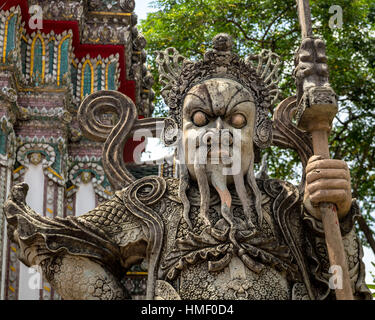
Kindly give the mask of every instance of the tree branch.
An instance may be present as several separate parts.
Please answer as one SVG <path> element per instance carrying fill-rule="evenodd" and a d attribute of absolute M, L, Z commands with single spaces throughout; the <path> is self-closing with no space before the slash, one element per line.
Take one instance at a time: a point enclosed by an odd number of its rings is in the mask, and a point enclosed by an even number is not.
<path fill-rule="evenodd" d="M 261 43 L 262 45 L 263 41 L 258 39 L 249 37 L 246 32 L 238 22 L 234 20 L 227 18 L 224 20 L 228 23 L 231 23 L 235 25 L 241 32 L 247 41 L 251 41 Z M 265 41 L 268 42 L 270 41 Z"/>
<path fill-rule="evenodd" d="M 261 42 L 262 40 L 262 44 L 263 44 L 265 39 L 267 35 L 274 23 L 286 13 L 289 9 L 290 8 L 286 8 L 286 9 L 278 14 L 271 22 L 268 26 L 263 36 Z"/>
<path fill-rule="evenodd" d="M 375 255 L 375 241 L 373 237 L 373 233 L 367 224 L 365 220 L 362 215 L 357 219 L 361 232 L 362 231 L 363 232 L 371 248 Z"/>

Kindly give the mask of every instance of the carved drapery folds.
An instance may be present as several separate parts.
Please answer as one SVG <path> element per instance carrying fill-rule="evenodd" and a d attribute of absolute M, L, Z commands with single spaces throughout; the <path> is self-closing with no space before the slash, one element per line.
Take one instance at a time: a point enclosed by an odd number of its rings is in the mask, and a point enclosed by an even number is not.
<path fill-rule="evenodd" d="M 295 113 L 297 109 L 296 98 L 294 97 L 289 97 L 280 103 L 273 113 L 273 145 L 286 149 L 292 149 L 297 151 L 303 166 L 302 177 L 299 187 L 301 193 L 304 193 L 305 179 L 305 169 L 308 161 L 313 154 L 311 135 L 297 128 L 293 121 Z"/>
<path fill-rule="evenodd" d="M 134 182 L 124 194 L 123 200 L 127 209 L 145 222 L 148 228 L 149 238 L 149 242 L 147 250 L 148 274 L 147 299 L 153 299 L 155 292 L 155 284 L 158 277 L 158 265 L 161 251 L 164 240 L 164 224 L 158 212 L 153 211 L 150 206 L 158 202 L 163 196 L 166 190 L 166 182 L 163 178 L 155 177 L 147 177 Z"/>

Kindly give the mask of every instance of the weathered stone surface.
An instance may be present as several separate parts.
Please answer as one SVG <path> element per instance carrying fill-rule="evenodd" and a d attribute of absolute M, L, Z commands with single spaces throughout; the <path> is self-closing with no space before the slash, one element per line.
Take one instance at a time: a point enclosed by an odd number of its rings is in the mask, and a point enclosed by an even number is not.
<path fill-rule="evenodd" d="M 120 281 L 119 275 L 143 260 L 147 261 L 148 271 L 147 299 L 329 299 L 334 297 L 329 284 L 329 265 L 321 223 L 303 204 L 304 189 L 282 181 L 269 179 L 265 173 L 256 179 L 253 166 L 259 149 L 275 144 L 297 150 L 305 168 L 312 154 L 310 137 L 294 126 L 290 117 L 295 106 L 295 98 L 288 99 L 278 106 L 272 123 L 268 115 L 274 95 L 275 77 L 272 83 L 267 83 L 265 73 L 275 74 L 277 66 L 265 72 L 231 52 L 231 40 L 225 33 L 215 38 L 213 50 L 206 53 L 204 61 L 189 62 L 171 49 L 159 56 L 165 86 L 164 97 L 172 110 L 163 132 L 164 141 L 175 145 L 178 178 L 154 176 L 135 180 L 108 149 L 104 169 L 117 175 L 112 182 L 118 190 L 113 198 L 92 211 L 78 218 L 50 219 L 40 217 L 25 204 L 26 185 L 15 186 L 5 207 L 11 239 L 20 245 L 20 259 L 27 265 L 40 264 L 46 277 L 63 297 L 73 299 L 123 299 L 128 296 Z M 81 117 L 83 131 L 108 145 L 121 143 L 120 133 L 124 132 L 123 138 L 127 137 L 134 126 L 153 126 L 157 121 L 136 122 L 136 113 L 131 102 L 116 93 L 104 92 L 102 98 L 95 95 L 82 106 Z M 361 245 L 354 231 L 354 222 L 359 210 L 354 201 L 351 208 L 344 213 L 340 222 L 349 266 L 354 296 L 359 299 L 372 298 L 364 282 L 364 268 Z M 88 115 L 84 112 L 93 101 L 100 107 L 100 101 L 112 104 L 115 111 L 123 107 L 124 124 L 105 128 L 105 133 L 94 123 L 94 115 Z M 330 162 L 329 171 L 322 179 L 333 178 L 343 162 Z M 85 280 L 72 284 L 71 268 L 76 268 Z M 339 187 L 346 190 L 350 179 L 349 173 Z M 334 182 L 326 181 L 321 188 L 330 190 Z M 126 187 L 121 189 L 121 179 L 126 180 Z M 324 160 L 318 171 L 328 164 Z"/>

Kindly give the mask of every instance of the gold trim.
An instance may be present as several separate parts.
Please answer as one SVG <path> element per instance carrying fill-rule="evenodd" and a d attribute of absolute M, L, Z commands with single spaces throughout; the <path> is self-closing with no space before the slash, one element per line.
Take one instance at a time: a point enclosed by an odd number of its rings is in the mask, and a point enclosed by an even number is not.
<path fill-rule="evenodd" d="M 118 12 L 114 13 L 106 12 L 97 11 L 93 11 L 88 13 L 97 15 L 114 16 L 132 16 L 132 13 L 122 13 Z"/>
<path fill-rule="evenodd" d="M 163 177 L 164 175 L 164 164 L 165 163 L 161 164 L 160 171 L 160 177 Z"/>
<path fill-rule="evenodd" d="M 55 89 L 37 88 L 21 88 L 17 82 L 17 87 L 18 91 L 23 92 L 54 92 L 58 93 L 65 92 L 68 90 L 66 89 Z"/>
<path fill-rule="evenodd" d="M 72 35 L 68 34 L 60 41 L 58 48 L 58 58 L 57 75 L 57 86 L 60 86 L 60 75 L 61 69 L 60 71 L 61 65 L 61 47 L 64 42 L 69 38 L 71 38 L 71 36 Z"/>
<path fill-rule="evenodd" d="M 21 165 L 21 166 L 14 170 L 13 173 L 14 174 L 20 171 L 25 167 Z"/>
<path fill-rule="evenodd" d="M 34 72 L 33 67 L 34 69 L 34 62 L 35 50 L 35 46 L 36 40 L 39 38 L 41 40 L 42 46 L 42 82 L 44 82 L 45 72 L 45 44 L 44 40 L 40 34 L 37 34 L 34 38 L 32 42 L 31 49 L 31 53 L 30 72 L 30 77 L 32 78 Z"/>
<path fill-rule="evenodd" d="M 41 88 L 37 87 L 28 87 L 24 88 L 18 81 L 16 76 L 15 78 L 14 75 L 12 79 L 13 79 L 17 92 L 49 92 L 47 93 L 51 92 L 58 93 L 69 92 L 69 88 L 61 89 Z M 12 65 L 0 65 L 0 70 L 3 71 L 14 71 L 14 66 Z"/>
<path fill-rule="evenodd" d="M 10 19 L 16 14 L 14 13 L 12 13 L 8 18 L 5 25 L 4 39 L 3 52 L 3 63 L 7 62 L 6 61 L 6 54 L 8 39 L 8 34 L 7 36 L 8 31 L 8 27 Z"/>
<path fill-rule="evenodd" d="M 74 189 L 75 188 L 77 187 L 74 185 L 73 185 L 66 190 L 68 193 L 69 191 Z M 70 207 L 70 209 L 68 205 L 68 209 L 70 210 L 74 209 Z"/>
<path fill-rule="evenodd" d="M 63 177 L 57 173 L 57 172 L 52 169 L 52 168 L 49 167 L 46 169 L 60 179 L 63 180 Z"/>
<path fill-rule="evenodd" d="M 86 65 L 88 64 L 91 70 L 91 84 L 90 93 L 93 93 L 94 89 L 94 71 L 93 66 L 90 60 L 89 59 L 84 62 L 84 63 L 81 70 L 81 99 L 85 98 L 84 97 L 84 89 L 85 71 Z"/>
<path fill-rule="evenodd" d="M 106 65 L 105 76 L 105 90 L 108 90 L 108 73 L 109 65 L 112 63 L 110 62 Z"/>
<path fill-rule="evenodd" d="M 140 275 L 145 276 L 143 275 L 148 275 L 148 273 L 146 272 L 127 272 L 126 275 Z"/>

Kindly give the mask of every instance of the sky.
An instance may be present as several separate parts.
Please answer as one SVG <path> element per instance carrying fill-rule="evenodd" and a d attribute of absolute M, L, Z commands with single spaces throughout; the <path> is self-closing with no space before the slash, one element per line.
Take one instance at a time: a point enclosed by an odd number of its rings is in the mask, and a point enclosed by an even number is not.
<path fill-rule="evenodd" d="M 162 155 L 171 153 L 171 149 L 163 148 L 159 143 L 158 139 L 152 139 L 148 143 L 147 148 L 146 146 L 146 151 L 148 151 L 148 155 L 145 155 L 144 160 L 149 159 L 159 159 Z M 373 277 L 371 276 L 370 272 L 375 273 L 375 267 L 370 263 L 375 261 L 375 256 L 371 249 L 367 248 L 364 248 L 364 256 L 363 260 L 366 266 L 366 283 L 374 283 Z M 147 13 L 155 11 L 156 10 L 151 7 L 151 3 L 155 0 L 136 0 L 135 12 L 138 16 L 139 21 L 147 17 Z M 150 158 L 150 153 L 153 155 Z"/>
<path fill-rule="evenodd" d="M 135 12 L 138 16 L 139 21 L 146 18 L 147 17 L 147 13 L 155 11 L 156 10 L 150 7 L 150 6 L 153 1 L 154 0 L 137 0 L 135 2 L 136 4 L 135 8 Z"/>

